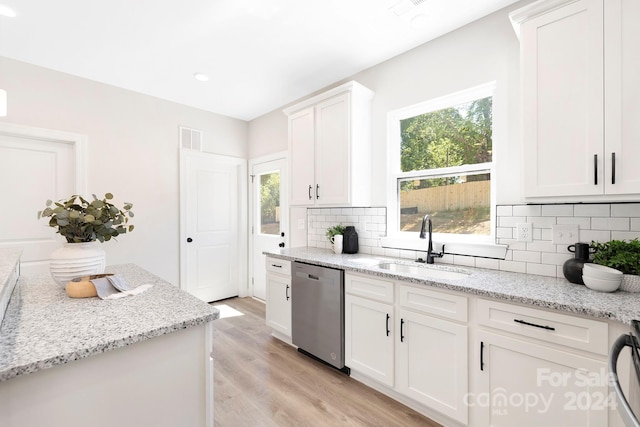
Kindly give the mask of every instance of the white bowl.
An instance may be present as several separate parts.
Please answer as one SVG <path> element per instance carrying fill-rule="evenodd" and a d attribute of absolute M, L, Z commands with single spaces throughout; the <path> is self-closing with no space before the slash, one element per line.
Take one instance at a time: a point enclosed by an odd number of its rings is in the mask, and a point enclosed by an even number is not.
<path fill-rule="evenodd" d="M 593 278 L 598 278 L 612 280 L 620 280 L 622 276 L 622 272 L 616 269 L 601 265 L 597 264 L 589 263 L 585 263 L 583 266 L 583 275 L 587 275 Z"/>
<path fill-rule="evenodd" d="M 589 276 L 583 274 L 583 281 L 587 287 L 593 290 L 604 292 L 614 292 L 620 287 L 622 276 L 618 279 L 603 279 Z"/>

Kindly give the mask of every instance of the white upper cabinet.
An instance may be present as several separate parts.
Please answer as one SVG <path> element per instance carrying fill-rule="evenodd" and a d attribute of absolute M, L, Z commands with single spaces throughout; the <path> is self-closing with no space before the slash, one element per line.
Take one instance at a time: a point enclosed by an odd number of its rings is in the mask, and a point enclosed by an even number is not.
<path fill-rule="evenodd" d="M 290 205 L 359 206 L 367 206 L 370 201 L 370 166 L 371 100 L 374 93 L 356 82 L 352 81 L 288 108 L 284 112 L 289 117 L 289 145 L 291 178 Z"/>
<path fill-rule="evenodd" d="M 523 107 L 524 168 L 524 193 L 527 198 L 539 198 L 562 197 L 565 201 L 576 195 L 582 200 L 604 200 L 625 200 L 625 195 L 640 193 L 640 170 L 632 164 L 640 154 L 640 148 L 636 140 L 640 138 L 640 126 L 635 118 L 640 107 L 640 87 L 638 83 L 640 31 L 632 25 L 640 16 L 638 2 L 621 0 L 542 0 L 514 12 L 510 16 L 521 42 L 521 68 Z"/>

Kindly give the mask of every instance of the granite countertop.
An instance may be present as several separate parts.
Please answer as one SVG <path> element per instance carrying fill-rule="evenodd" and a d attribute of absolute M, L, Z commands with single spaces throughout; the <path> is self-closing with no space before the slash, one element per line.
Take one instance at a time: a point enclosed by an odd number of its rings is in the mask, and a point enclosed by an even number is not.
<path fill-rule="evenodd" d="M 119 274 L 131 285 L 153 284 L 150 289 L 141 294 L 114 300 L 103 300 L 96 298 L 73 299 L 68 297 L 63 287 L 55 283 L 48 274 L 44 275 L 22 276 L 19 280 L 6 312 L 6 317 L 0 329 L 0 382 L 5 380 L 94 355 L 145 340 L 212 321 L 220 316 L 218 310 L 134 264 L 107 267 L 107 272 Z"/>
<path fill-rule="evenodd" d="M 486 269 L 451 266 L 443 264 L 435 264 L 436 268 L 447 269 L 455 271 L 468 271 L 469 275 L 461 279 L 423 279 L 409 273 L 394 272 L 382 269 L 377 265 L 382 261 L 392 260 L 415 265 L 411 260 L 398 260 L 393 258 L 363 254 L 345 254 L 337 255 L 326 249 L 300 247 L 263 252 L 269 256 L 294 261 L 298 261 L 391 279 L 492 298 L 592 317 L 613 320 L 629 325 L 632 319 L 640 319 L 640 293 L 617 291 L 613 293 L 605 293 L 594 291 L 582 285 L 573 284 L 564 279 Z"/>

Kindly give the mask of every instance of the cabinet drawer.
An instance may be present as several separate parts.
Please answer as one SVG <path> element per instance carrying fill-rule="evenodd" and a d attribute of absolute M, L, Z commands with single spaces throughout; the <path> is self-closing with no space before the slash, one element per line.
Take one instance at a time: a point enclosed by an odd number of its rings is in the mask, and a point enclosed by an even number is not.
<path fill-rule="evenodd" d="M 608 325 L 604 322 L 576 317 L 537 309 L 493 301 L 478 299 L 478 323 L 485 326 L 552 343 L 604 355 L 608 355 Z"/>
<path fill-rule="evenodd" d="M 276 258 L 268 257 L 266 259 L 266 268 L 267 272 L 271 272 L 280 274 L 288 276 L 291 276 L 291 262 L 288 260 L 284 260 Z"/>
<path fill-rule="evenodd" d="M 468 322 L 468 301 L 466 297 L 450 294 L 443 292 L 403 285 L 399 285 L 399 303 L 401 307 L 462 322 Z"/>
<path fill-rule="evenodd" d="M 382 302 L 393 303 L 394 299 L 394 282 L 381 279 L 373 278 L 369 276 L 363 276 L 352 274 L 345 274 L 345 292 L 354 295 L 356 295 Z"/>

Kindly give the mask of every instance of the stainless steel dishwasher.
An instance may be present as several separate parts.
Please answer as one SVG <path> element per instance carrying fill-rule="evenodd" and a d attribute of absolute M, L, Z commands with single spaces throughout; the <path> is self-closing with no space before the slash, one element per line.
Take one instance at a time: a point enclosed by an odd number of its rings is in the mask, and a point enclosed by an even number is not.
<path fill-rule="evenodd" d="M 297 262 L 293 262 L 292 267 L 292 287 L 291 291 L 292 305 L 292 342 L 302 352 L 312 356 L 348 374 L 350 370 L 344 366 L 344 271 Z"/>

